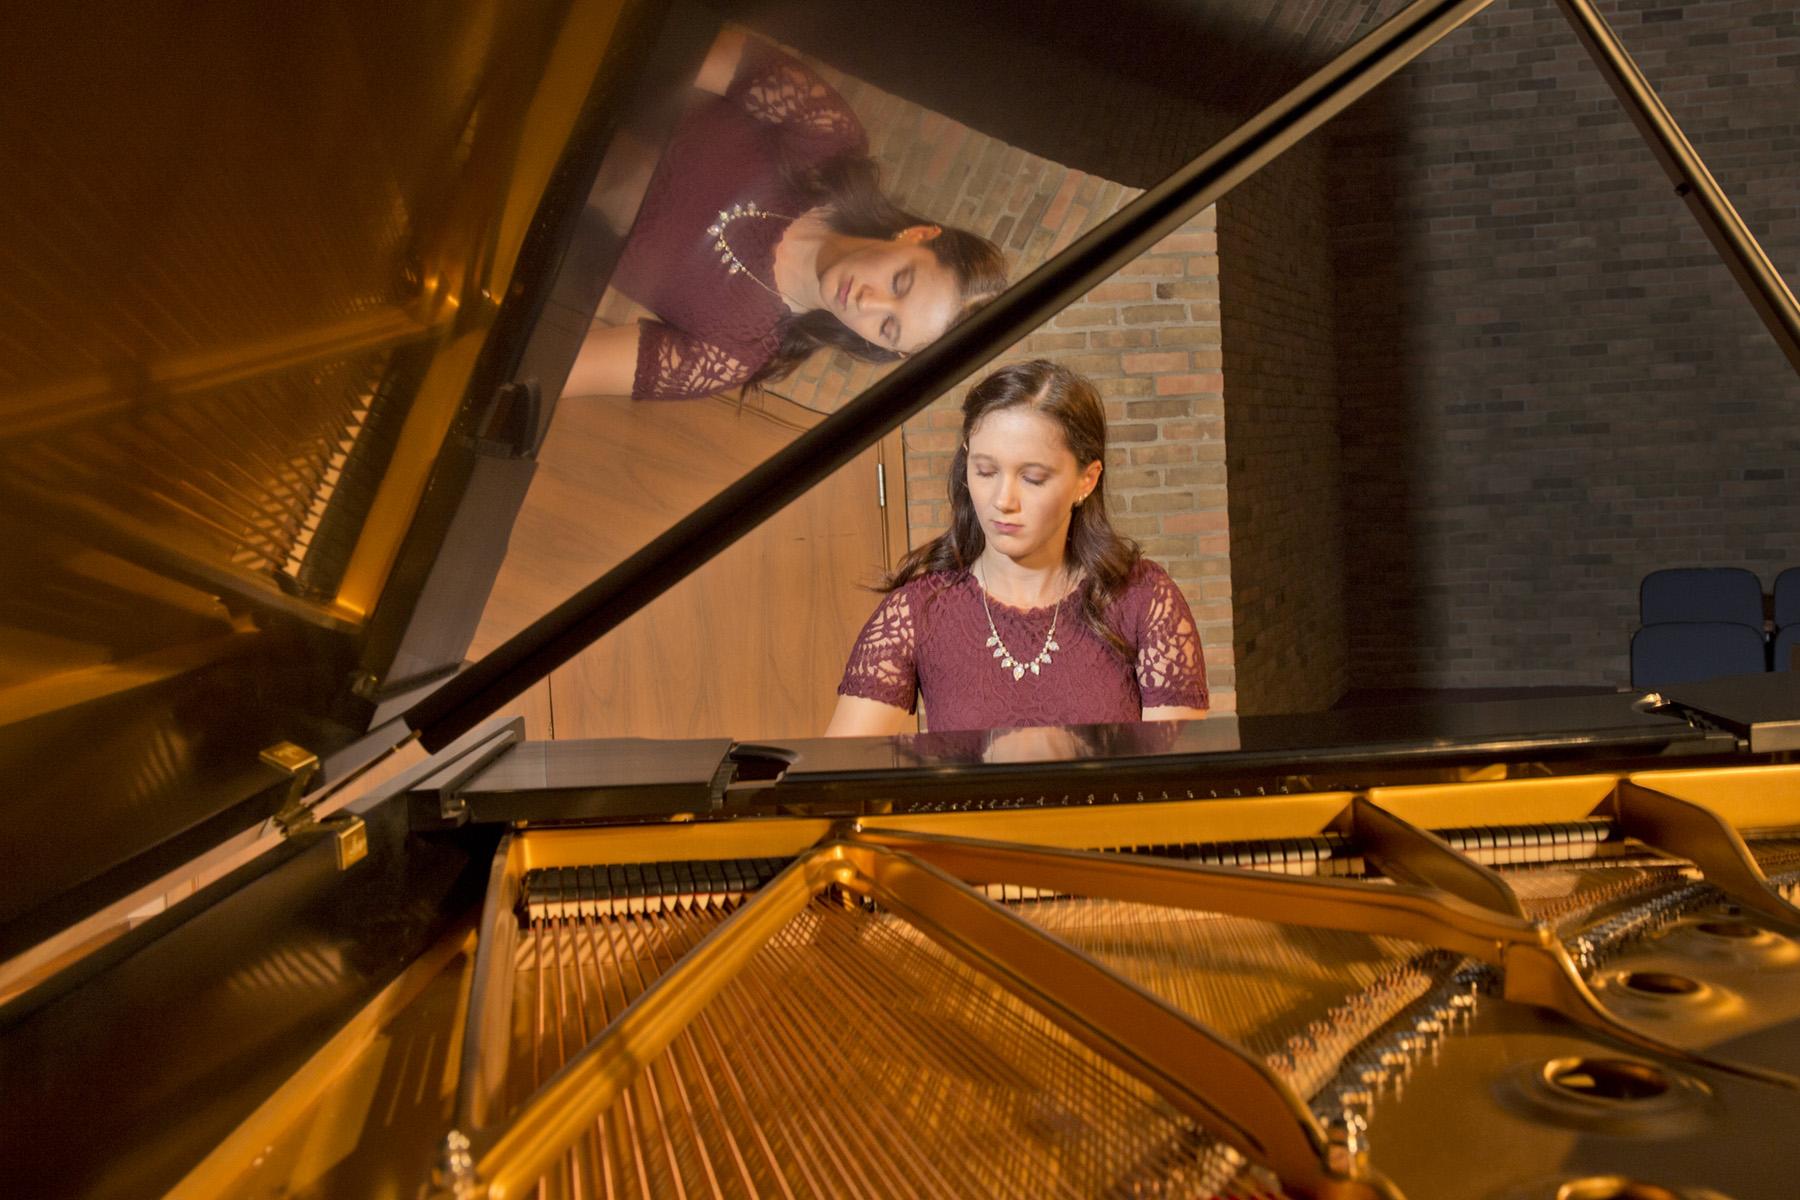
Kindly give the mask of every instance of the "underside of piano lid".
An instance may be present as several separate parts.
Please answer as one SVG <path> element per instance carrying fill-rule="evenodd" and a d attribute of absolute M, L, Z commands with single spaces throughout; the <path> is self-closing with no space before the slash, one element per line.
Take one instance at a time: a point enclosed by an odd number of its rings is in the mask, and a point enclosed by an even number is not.
<path fill-rule="evenodd" d="M 0 850 L 10 877 L 0 901 L 0 961 L 15 958 L 98 913 L 135 910 L 208 853 L 223 863 L 272 826 L 299 828 L 298 793 L 352 772 L 385 744 L 358 749 L 382 703 L 460 667 L 551 411 L 619 248 L 584 215 L 597 166 L 621 122 L 657 127 L 658 80 L 687 78 L 718 24 L 675 19 L 668 4 L 567 0 L 409 12 L 332 1 L 299 9 L 57 5 L 15 14 L 1 55 L 10 84 L 33 98 L 0 125 L 5 278 L 0 314 L 0 533 L 8 559 L 0 601 L 0 759 L 8 767 Z"/>

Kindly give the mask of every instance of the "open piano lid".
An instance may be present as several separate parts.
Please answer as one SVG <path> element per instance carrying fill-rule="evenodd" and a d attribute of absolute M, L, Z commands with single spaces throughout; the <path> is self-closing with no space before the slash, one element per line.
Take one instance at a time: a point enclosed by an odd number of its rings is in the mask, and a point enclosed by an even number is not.
<path fill-rule="evenodd" d="M 7 266 L 0 316 L 0 525 L 8 560 L 0 601 L 0 759 L 8 766 L 0 854 L 12 867 L 0 907 L 0 960 L 157 885 L 210 850 L 250 837 L 291 799 L 295 768 L 320 763 L 311 785 L 334 782 L 395 738 L 354 749 L 377 709 L 459 666 L 554 401 L 620 247 L 586 214 L 590 188 L 619 128 L 656 142 L 725 16 L 767 18 L 754 3 L 708 8 L 659 0 L 544 0 L 405 15 L 342 2 L 265 12 L 55 5 L 17 16 L 0 53 L 19 96 L 0 128 Z M 821 435 L 835 454 L 906 415 L 892 397 L 923 379 L 951 380 L 992 354 L 996 332 L 1054 304 L 1075 278 L 1152 235 L 1146 224 L 1086 257 L 1024 307 L 980 327 Z M 503 680 L 473 679 L 415 725 L 436 748 L 505 699 L 530 665 L 510 655 Z M 664 558 L 614 573 L 612 623 L 692 568 Z M 758 477 L 794 495 L 806 480 L 778 465 Z M 1255 80 L 1265 100 L 1306 62 Z"/>
<path fill-rule="evenodd" d="M 341 2 L 283 8 L 54 5 L 16 14 L 0 57 L 19 96 L 0 126 L 7 267 L 0 316 L 0 534 L 8 548 L 0 606 L 0 759 L 6 766 L 0 857 L 10 865 L 0 908 L 0 960 L 133 893 L 278 814 L 292 785 L 275 746 L 292 742 L 339 775 L 382 698 L 459 666 L 549 414 L 543 398 L 567 372 L 618 248 L 583 221 L 588 189 L 621 121 L 653 131 L 715 34 L 718 20 L 650 1 L 551 0 L 413 11 Z"/>
<path fill-rule="evenodd" d="M 45 98 L 31 124 L 8 129 L 9 186 L 1 199 L 33 296 L 15 298 L 0 329 L 7 410 L 0 522 L 9 544 L 0 734 L 10 785 L 0 837 L 15 872 L 0 905 L 0 959 L 143 890 L 208 850 L 253 832 L 294 798 L 294 765 L 319 760 L 327 786 L 410 734 L 438 750 L 1090 287 L 1477 12 L 1472 0 L 1421 0 L 1305 80 L 1319 46 L 1284 66 L 1243 62 L 1246 104 L 1279 100 L 501 649 L 406 711 L 405 724 L 363 737 L 379 704 L 455 671 L 496 561 L 552 405 L 619 247 L 583 220 L 588 193 L 616 129 L 656 136 L 719 26 L 720 13 L 692 6 L 571 0 L 407 21 L 349 5 L 264 16 L 107 12 L 107 38 L 88 37 L 79 8 L 47 8 L 19 21 L 6 51 L 21 91 Z M 1343 720 L 1286 726 L 1271 745 L 1353 744 L 1361 735 Z M 1604 718 L 1640 737 L 1660 720 L 1623 711 Z M 1451 746 L 1426 721 L 1416 736 Z M 774 18 L 745 3 L 730 15 Z"/>

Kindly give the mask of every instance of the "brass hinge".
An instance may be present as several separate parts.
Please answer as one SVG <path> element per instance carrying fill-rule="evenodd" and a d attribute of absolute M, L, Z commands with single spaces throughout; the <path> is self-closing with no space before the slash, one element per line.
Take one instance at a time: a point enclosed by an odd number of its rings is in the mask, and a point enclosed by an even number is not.
<path fill-rule="evenodd" d="M 355 814 L 342 814 L 319 821 L 304 800 L 307 787 L 319 771 L 320 763 L 317 755 L 296 744 L 284 741 L 264 749 L 259 756 L 262 762 L 286 773 L 290 780 L 288 794 L 272 819 L 283 835 L 290 840 L 324 834 L 332 835 L 338 869 L 344 870 L 365 858 L 368 850 L 366 823 Z"/>

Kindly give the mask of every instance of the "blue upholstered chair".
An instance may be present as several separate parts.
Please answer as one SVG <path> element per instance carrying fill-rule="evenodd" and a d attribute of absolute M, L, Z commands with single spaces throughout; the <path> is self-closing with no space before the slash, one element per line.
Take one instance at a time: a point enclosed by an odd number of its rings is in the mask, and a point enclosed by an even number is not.
<path fill-rule="evenodd" d="M 1654 571 L 1645 576 L 1640 586 L 1640 624 L 1646 626 L 1674 622 L 1730 622 L 1744 625 L 1760 631 L 1763 626 L 1762 586 L 1754 572 L 1741 568 L 1675 568 Z"/>
<path fill-rule="evenodd" d="M 1793 626 L 1800 626 L 1800 567 L 1791 567 L 1782 571 L 1775 579 L 1773 593 L 1773 622 L 1778 631 Z"/>
<path fill-rule="evenodd" d="M 1637 631 L 1631 641 L 1631 676 L 1633 688 L 1653 688 L 1729 675 L 1767 671 L 1764 639 L 1760 631 L 1743 624 L 1716 621 L 1649 624 Z"/>
<path fill-rule="evenodd" d="M 1800 670 L 1800 622 L 1786 626 L 1777 633 L 1773 643 L 1771 655 L 1771 666 L 1774 671 L 1793 670 Z"/>

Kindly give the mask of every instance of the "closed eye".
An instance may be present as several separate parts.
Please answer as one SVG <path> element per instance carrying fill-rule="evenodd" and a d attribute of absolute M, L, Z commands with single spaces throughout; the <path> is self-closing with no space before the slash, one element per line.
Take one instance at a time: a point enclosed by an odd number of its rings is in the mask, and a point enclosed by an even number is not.
<path fill-rule="evenodd" d="M 903 297 L 909 292 L 913 282 L 915 272 L 913 268 L 908 267 L 896 272 L 892 282 L 892 289 L 895 297 Z"/>
<path fill-rule="evenodd" d="M 891 345 L 898 345 L 900 333 L 900 323 L 896 317 L 890 316 L 883 320 L 880 329 L 881 337 Z"/>

